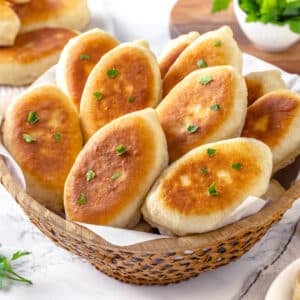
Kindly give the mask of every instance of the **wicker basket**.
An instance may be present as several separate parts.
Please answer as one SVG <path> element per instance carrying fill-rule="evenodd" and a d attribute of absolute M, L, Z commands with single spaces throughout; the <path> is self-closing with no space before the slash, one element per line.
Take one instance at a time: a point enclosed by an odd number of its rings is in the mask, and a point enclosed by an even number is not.
<path fill-rule="evenodd" d="M 111 244 L 87 229 L 77 224 L 68 221 L 48 210 L 31 197 L 14 181 L 5 164 L 4 160 L 0 157 L 0 174 L 1 182 L 14 197 L 34 224 L 46 235 L 52 239 L 58 245 L 86 259 L 100 271 L 119 280 L 130 283 L 152 285 L 161 285 L 178 282 L 195 276 L 204 271 L 214 269 L 237 259 L 250 249 L 255 243 L 261 239 L 273 223 L 278 222 L 286 211 L 300 195 L 300 179 L 277 201 L 268 203 L 260 212 L 218 230 L 212 232 L 185 237 L 177 238 L 159 239 L 122 247 Z"/>

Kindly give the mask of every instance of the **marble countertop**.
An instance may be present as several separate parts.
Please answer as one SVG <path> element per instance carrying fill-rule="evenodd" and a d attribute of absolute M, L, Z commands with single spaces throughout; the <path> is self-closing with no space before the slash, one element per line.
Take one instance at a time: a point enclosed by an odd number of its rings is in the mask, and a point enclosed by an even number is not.
<path fill-rule="evenodd" d="M 16 265 L 19 273 L 33 280 L 33 285 L 12 284 L 0 291 L 0 300 L 57 300 L 70 298 L 74 300 L 119 299 L 167 300 L 186 299 L 200 299 L 226 300 L 245 299 L 258 300 L 263 299 L 270 284 L 276 275 L 291 261 L 300 256 L 299 238 L 300 234 L 299 218 L 300 214 L 300 201 L 296 202 L 279 224 L 274 225 L 264 238 L 239 260 L 216 270 L 204 273 L 197 277 L 182 283 L 165 286 L 135 286 L 119 282 L 103 274 L 82 259 L 56 246 L 51 240 L 46 237 L 28 220 L 14 200 L 2 186 L 0 186 L 0 233 L 1 253 L 7 255 L 19 249 L 25 249 L 31 252 L 30 256 L 26 257 Z M 122 41 L 134 40 L 147 37 L 154 51 L 158 53 L 169 38 L 168 31 L 168 15 L 175 0 L 154 1 L 126 0 L 102 0 L 108 12 L 112 17 L 117 37 Z"/>

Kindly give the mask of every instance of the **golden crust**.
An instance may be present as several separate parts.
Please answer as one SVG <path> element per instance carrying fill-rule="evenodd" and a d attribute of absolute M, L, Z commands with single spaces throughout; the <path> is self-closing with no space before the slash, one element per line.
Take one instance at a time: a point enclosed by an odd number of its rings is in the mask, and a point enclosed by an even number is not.
<path fill-rule="evenodd" d="M 156 61 L 148 49 L 134 44 L 124 44 L 117 47 L 105 54 L 93 70 L 88 79 L 82 95 L 80 111 L 83 133 L 86 140 L 97 130 L 112 120 L 125 114 L 145 108 L 155 106 L 160 99 L 161 91 L 161 80 L 158 66 Z M 109 70 L 115 70 L 116 74 L 114 78 L 108 76 Z M 102 93 L 101 100 L 97 100 L 96 92 Z"/>
<path fill-rule="evenodd" d="M 74 107 L 62 92 L 54 86 L 45 85 L 33 88 L 24 94 L 14 102 L 7 110 L 3 127 L 3 140 L 5 145 L 20 166 L 25 175 L 30 194 L 34 196 L 49 208 L 61 213 L 63 207 L 62 195 L 65 180 L 74 161 L 82 146 L 82 137 L 79 125 L 79 121 Z M 27 120 L 28 114 L 32 111 L 37 112 L 39 119 L 38 123 L 30 124 Z M 23 139 L 23 134 L 30 134 L 36 141 L 28 143 Z M 51 195 L 35 193 L 44 189 L 48 190 L 56 196 L 51 200 Z M 58 132 L 61 136 L 58 142 L 53 135 Z"/>
<path fill-rule="evenodd" d="M 167 138 L 170 161 L 175 160 L 190 150 L 202 144 L 239 135 L 239 129 L 242 128 L 246 111 L 246 89 L 242 78 L 237 74 L 233 68 L 221 66 L 193 72 L 189 75 L 172 90 L 164 99 L 157 108 L 159 119 Z M 236 118 L 240 117 L 235 120 L 235 130 L 226 131 L 224 127 L 224 123 L 232 122 L 231 118 Z M 199 80 L 209 75 L 213 80 L 205 85 L 200 84 Z M 194 125 L 198 126 L 196 132 L 191 133 L 187 130 L 190 125 Z M 235 109 L 238 104 L 243 104 L 239 109 Z M 237 93 L 238 90 L 242 90 L 242 93 Z"/>
<path fill-rule="evenodd" d="M 0 48 L 0 64 L 6 64 L 10 63 L 17 64 L 29 64 L 45 57 L 50 56 L 55 53 L 60 52 L 68 41 L 68 40 L 77 35 L 74 31 L 68 29 L 62 28 L 45 28 L 21 34 L 17 36 L 14 46 L 10 47 L 4 47 Z"/>
<path fill-rule="evenodd" d="M 89 16 L 87 7 L 86 0 L 71 0 L 73 1 L 65 0 L 31 0 L 30 2 L 22 4 L 12 3 L 11 6 L 19 17 L 21 21 L 22 26 L 21 31 L 26 32 L 35 29 L 47 27 L 65 27 L 70 28 L 76 30 L 81 30 L 88 22 Z"/>
<path fill-rule="evenodd" d="M 96 29 L 85 33 L 71 40 L 68 45 L 67 44 L 63 51 L 59 63 L 63 73 L 60 77 L 57 85 L 60 85 L 61 81 L 65 81 L 67 93 L 74 103 L 79 111 L 81 98 L 84 87 L 88 77 L 93 68 L 104 54 L 119 44 L 117 40 L 107 33 Z"/>
<path fill-rule="evenodd" d="M 156 177 L 161 168 L 167 164 L 165 157 L 167 152 L 165 147 L 164 152 L 158 154 L 156 150 L 160 147 L 161 139 L 157 136 L 161 135 L 164 139 L 161 128 L 159 127 L 161 132 L 154 131 L 152 127 L 139 112 L 122 117 L 112 122 L 98 131 L 88 142 L 78 157 L 69 175 L 65 185 L 64 201 L 67 218 L 70 220 L 90 223 L 95 224 L 105 224 L 124 227 L 128 226 L 132 219 L 131 212 L 126 216 L 122 216 L 130 206 L 135 205 L 136 207 L 133 211 L 133 215 L 137 214 L 140 205 L 139 203 L 150 186 L 154 178 L 149 181 L 149 177 Z M 116 148 L 119 145 L 124 145 L 127 151 L 122 155 L 117 155 Z M 83 192 L 87 199 L 85 205 L 78 205 L 78 199 Z M 95 174 L 94 180 L 87 181 L 86 174 L 88 170 L 92 170 Z M 150 121 L 159 124 L 157 118 Z M 115 180 L 111 177 L 115 174 L 119 174 Z M 158 163 L 157 169 L 157 162 L 162 160 L 162 163 Z M 153 176 L 153 169 L 156 169 Z M 154 110 L 151 114 L 155 114 Z"/>
<path fill-rule="evenodd" d="M 242 136 L 255 138 L 260 140 L 267 144 L 272 149 L 278 145 L 286 135 L 291 125 L 295 118 L 299 118 L 300 110 L 300 97 L 287 90 L 283 90 L 279 91 L 271 92 L 264 96 L 248 107 L 248 110 L 245 125 L 242 132 Z"/>
<path fill-rule="evenodd" d="M 190 33 L 183 35 L 181 35 L 177 38 L 171 41 L 169 47 L 163 55 L 159 60 L 159 64 L 161 75 L 163 79 L 171 66 L 186 47 L 190 45 L 200 34 L 197 32 L 190 32 Z"/>
<path fill-rule="evenodd" d="M 209 67 L 223 65 L 232 65 L 236 67 L 239 72 L 241 69 L 241 53 L 236 43 L 233 39 L 231 29 L 225 26 L 216 31 L 208 32 L 202 35 L 187 47 L 180 55 L 164 77 L 163 84 L 163 96 L 167 95 L 172 88 L 188 74 L 193 71 L 199 69 L 197 64 L 199 60 L 204 60 Z"/>

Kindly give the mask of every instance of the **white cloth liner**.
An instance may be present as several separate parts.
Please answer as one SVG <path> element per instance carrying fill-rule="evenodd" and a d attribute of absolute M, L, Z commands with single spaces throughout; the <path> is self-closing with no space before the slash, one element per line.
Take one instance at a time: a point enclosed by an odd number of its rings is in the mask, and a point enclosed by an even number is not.
<path fill-rule="evenodd" d="M 162 238 L 168 238 L 168 236 L 117 228 L 79 223 L 100 236 L 109 242 L 116 245 L 121 246 L 131 245 L 137 243 Z M 266 204 L 266 201 L 257 197 L 249 196 L 245 201 L 226 218 L 223 221 L 216 225 L 215 230 L 229 224 L 233 223 L 257 212 Z M 254 57 L 244 53 L 244 65 L 243 74 L 255 71 L 261 71 L 271 69 L 278 69 L 278 68 Z M 23 188 L 25 188 L 25 181 L 21 170 L 5 148 L 1 145 L 0 150 L 0 154 L 4 156 L 9 169 L 16 180 L 20 183 Z M 283 78 L 289 89 L 294 91 L 300 93 L 300 78 L 296 75 L 287 73 L 281 70 Z M 46 83 L 50 83 L 55 84 L 55 66 L 51 68 L 36 81 L 33 85 L 36 85 Z M 1 98 L 0 115 L 0 121 L 2 118 L 4 112 L 12 97 L 8 97 L 5 99 Z M 298 176 L 299 179 L 300 174 Z"/>

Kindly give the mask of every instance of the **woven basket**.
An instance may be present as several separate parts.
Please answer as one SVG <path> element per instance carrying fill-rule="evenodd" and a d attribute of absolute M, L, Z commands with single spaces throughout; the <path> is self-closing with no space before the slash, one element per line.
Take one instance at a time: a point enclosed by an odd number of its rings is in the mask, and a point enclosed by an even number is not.
<path fill-rule="evenodd" d="M 255 214 L 223 228 L 207 233 L 178 238 L 159 239 L 122 247 L 111 244 L 86 228 L 68 221 L 46 209 L 30 196 L 14 181 L 5 164 L 4 160 L 0 157 L 0 178 L 1 182 L 13 196 L 31 220 L 42 232 L 53 240 L 58 245 L 87 260 L 102 272 L 119 280 L 129 283 L 151 285 L 161 285 L 178 282 L 195 276 L 204 271 L 211 270 L 237 259 L 250 249 L 253 245 L 263 237 L 272 224 L 279 221 L 285 212 L 300 195 L 300 179 L 277 201 L 268 203 L 262 210 Z"/>

